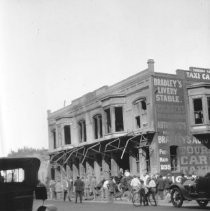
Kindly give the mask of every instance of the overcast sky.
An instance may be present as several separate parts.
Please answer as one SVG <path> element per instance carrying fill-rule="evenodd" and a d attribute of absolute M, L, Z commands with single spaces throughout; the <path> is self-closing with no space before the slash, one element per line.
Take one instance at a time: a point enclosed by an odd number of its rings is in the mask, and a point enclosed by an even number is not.
<path fill-rule="evenodd" d="M 204 0 L 0 0 L 0 114 L 0 156 L 6 155 L 12 150 L 16 150 L 25 146 L 36 148 L 48 148 L 47 109 L 54 111 L 63 107 L 65 100 L 68 105 L 74 99 L 86 93 L 94 90 L 104 85 L 110 85 L 139 72 L 147 67 L 147 60 L 151 58 L 155 60 L 155 72 L 175 73 L 175 69 L 187 69 L 191 66 L 210 68 L 210 0 Z"/>

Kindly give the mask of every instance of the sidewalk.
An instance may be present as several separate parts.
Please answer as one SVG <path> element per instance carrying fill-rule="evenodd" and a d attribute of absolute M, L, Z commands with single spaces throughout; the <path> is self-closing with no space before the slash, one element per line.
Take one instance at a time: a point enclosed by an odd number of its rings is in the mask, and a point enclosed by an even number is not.
<path fill-rule="evenodd" d="M 127 199 L 121 199 L 123 200 L 118 199 L 116 200 L 114 200 L 113 203 L 118 204 L 133 204 L 132 201 L 128 201 Z M 168 200 L 158 200 L 158 206 L 170 206 L 168 207 L 172 206 L 171 207 L 173 206 L 172 203 L 169 203 Z M 189 206 L 198 206 L 197 202 L 195 201 L 184 201 L 183 204 L 184 207 Z M 111 203 L 107 200 L 84 200 L 84 202 L 97 203 Z"/>
<path fill-rule="evenodd" d="M 111 203 L 118 204 L 131 204 L 131 205 L 133 204 L 131 200 L 130 202 L 128 199 L 123 198 L 121 199 L 116 199 Z M 83 199 L 83 202 L 92 203 L 109 203 L 111 202 L 107 199 L 101 200 L 102 199 L 91 200 L 87 200 Z M 158 200 L 158 206 L 167 206 L 171 207 L 173 206 L 171 202 L 170 204 L 167 199 L 163 200 Z M 198 206 L 197 202 L 195 201 L 184 201 L 183 204 L 184 207 L 194 206 Z M 54 200 L 56 199 L 52 200 L 48 199 L 48 201 L 63 201 L 61 200 Z M 74 199 L 71 201 L 74 202 Z"/>

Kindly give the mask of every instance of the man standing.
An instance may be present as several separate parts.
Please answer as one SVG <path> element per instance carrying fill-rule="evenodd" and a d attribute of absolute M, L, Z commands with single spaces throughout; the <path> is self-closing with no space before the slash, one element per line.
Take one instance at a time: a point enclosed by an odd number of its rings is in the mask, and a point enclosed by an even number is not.
<path fill-rule="evenodd" d="M 74 184 L 75 188 L 76 197 L 75 198 L 75 203 L 77 203 L 77 199 L 79 195 L 80 200 L 80 203 L 82 203 L 82 197 L 84 190 L 84 183 L 80 178 L 78 175 L 77 178 Z"/>
<path fill-rule="evenodd" d="M 90 183 L 90 191 L 93 195 L 95 201 L 96 198 L 96 185 L 97 187 L 96 181 L 96 177 L 94 176 L 92 176 Z"/>
<path fill-rule="evenodd" d="M 66 179 L 63 179 L 62 183 L 63 189 L 63 200 L 66 201 L 66 197 L 68 194 L 68 183 Z"/>
<path fill-rule="evenodd" d="M 71 177 L 67 180 L 68 184 L 68 197 L 69 201 L 71 201 L 73 190 L 73 178 Z"/>
<path fill-rule="evenodd" d="M 160 174 L 157 180 L 157 189 L 158 195 L 161 200 L 165 199 L 164 198 L 163 191 L 164 193 L 164 186 L 165 186 L 163 178 L 161 174 Z"/>
<path fill-rule="evenodd" d="M 132 179 L 130 184 L 132 189 L 132 190 L 137 191 L 135 190 L 139 190 L 141 184 L 140 181 L 136 175 L 134 175 L 133 179 Z"/>

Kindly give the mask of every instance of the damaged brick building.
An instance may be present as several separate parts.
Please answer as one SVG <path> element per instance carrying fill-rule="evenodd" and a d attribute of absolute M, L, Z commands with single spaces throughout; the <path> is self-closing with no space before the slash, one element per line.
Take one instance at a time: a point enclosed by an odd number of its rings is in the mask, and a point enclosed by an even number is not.
<path fill-rule="evenodd" d="M 158 73 L 154 71 L 154 61 L 150 59 L 146 69 L 118 83 L 111 86 L 104 86 L 75 100 L 69 105 L 57 111 L 53 112 L 48 111 L 49 147 L 51 167 L 51 176 L 54 177 L 63 171 L 68 175 L 74 178 L 78 175 L 85 176 L 95 175 L 98 181 L 109 176 L 110 174 L 114 176 L 118 174 L 120 168 L 129 170 L 132 175 L 142 175 L 146 172 L 166 174 L 170 172 L 175 175 L 182 172 L 186 174 L 204 174 L 210 170 L 210 69 L 190 67 L 189 70 L 177 70 L 175 74 Z"/>

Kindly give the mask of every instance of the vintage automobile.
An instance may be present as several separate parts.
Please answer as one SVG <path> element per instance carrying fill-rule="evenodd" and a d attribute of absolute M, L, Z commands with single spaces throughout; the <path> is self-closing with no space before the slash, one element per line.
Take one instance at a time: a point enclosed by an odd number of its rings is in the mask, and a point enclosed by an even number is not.
<path fill-rule="evenodd" d="M 40 165 L 40 159 L 31 157 L 30 158 L 26 158 L 0 158 L 0 211 L 32 211 L 33 205 L 33 200 L 35 197 L 44 201 L 47 197 L 47 192 L 45 186 L 37 186 L 38 182 L 38 172 Z M 42 204 L 38 210 L 45 210 L 46 207 Z"/>
<path fill-rule="evenodd" d="M 171 190 L 171 201 L 174 207 L 181 207 L 183 203 L 184 200 L 189 200 L 187 201 L 196 200 L 199 205 L 199 206 L 203 208 L 207 206 L 207 205 L 210 200 L 210 173 L 209 173 L 205 175 L 206 176 L 195 178 L 197 179 L 188 179 L 182 184 L 178 183 L 172 184 L 170 188 Z"/>

